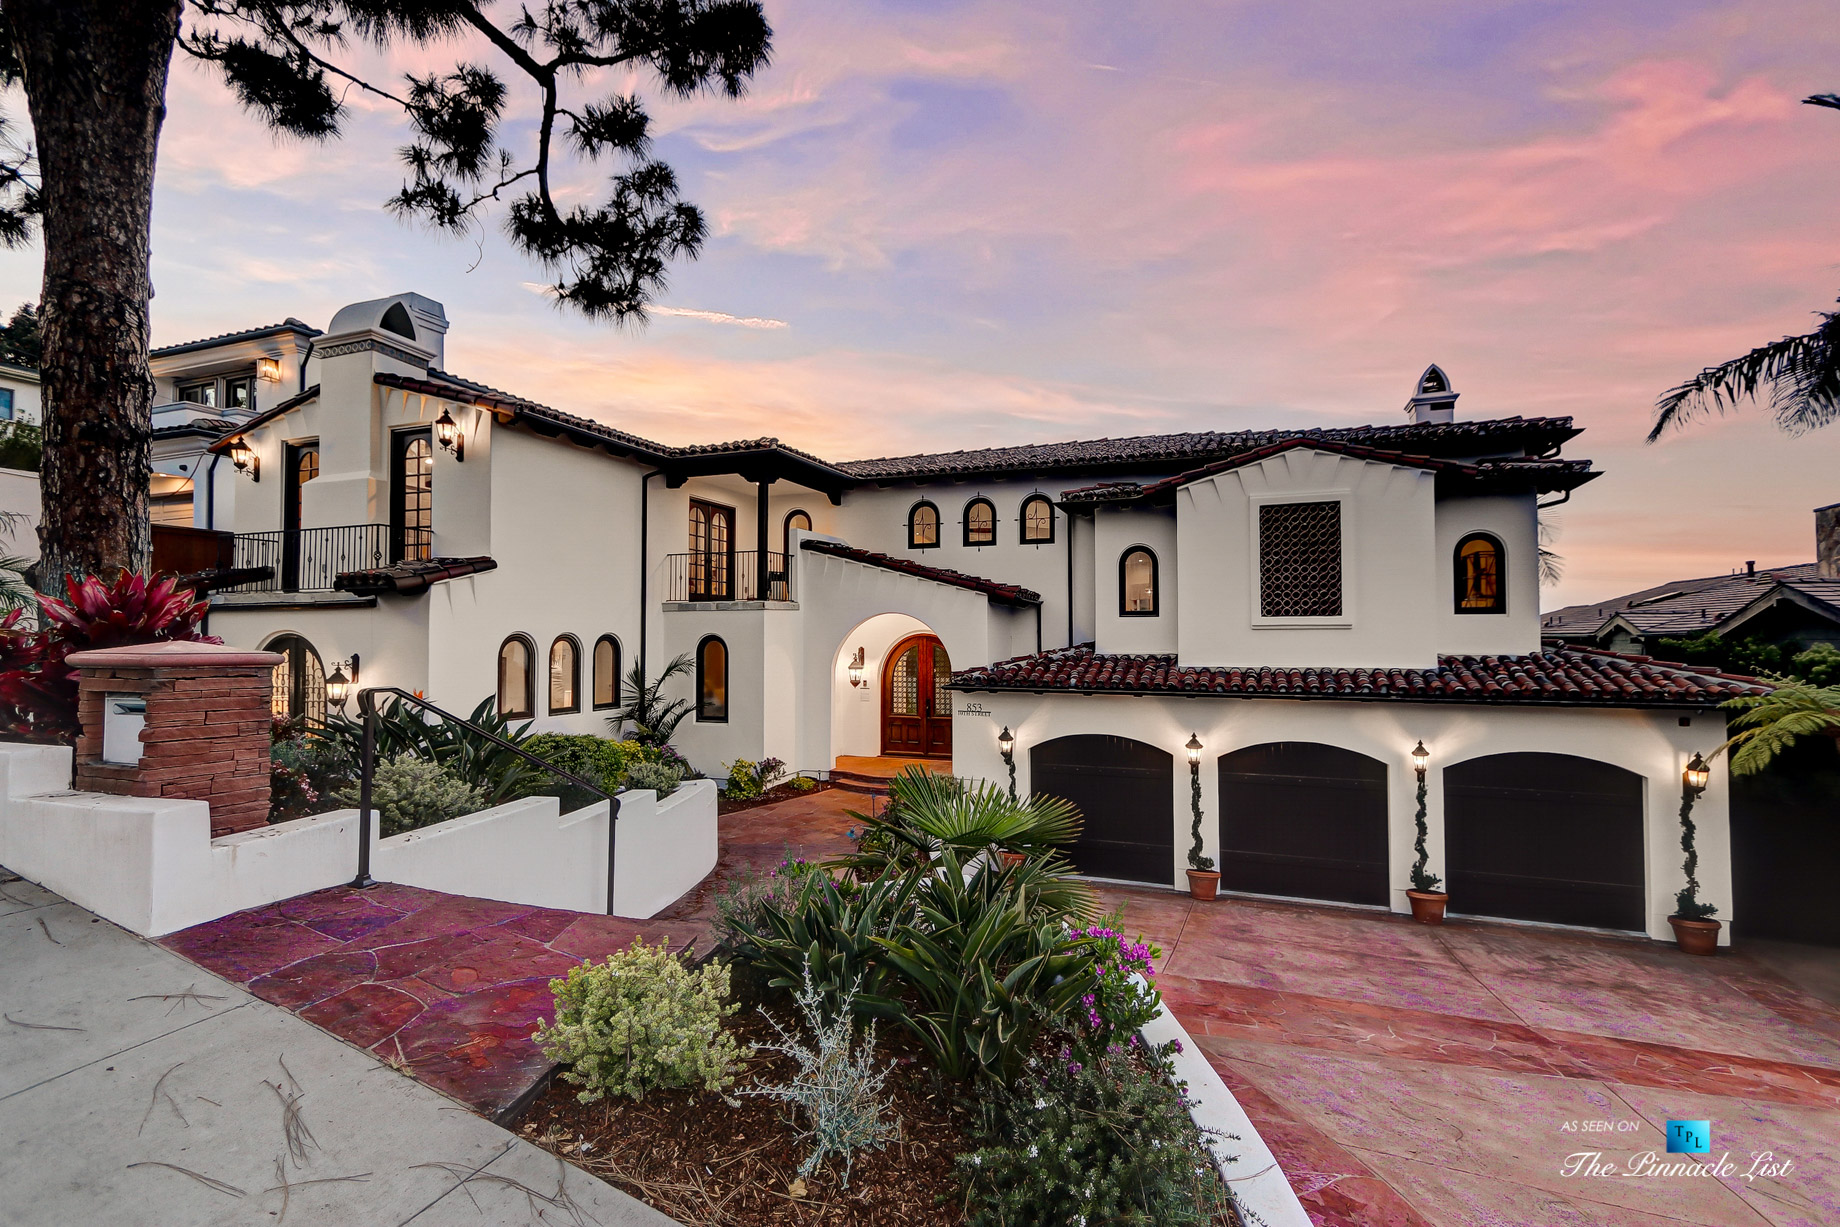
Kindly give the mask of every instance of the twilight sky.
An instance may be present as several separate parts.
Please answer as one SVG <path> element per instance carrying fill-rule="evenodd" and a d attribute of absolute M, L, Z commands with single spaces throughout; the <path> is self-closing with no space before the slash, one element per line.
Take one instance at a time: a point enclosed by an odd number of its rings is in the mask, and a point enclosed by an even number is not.
<path fill-rule="evenodd" d="M 745 100 L 655 104 L 660 150 L 713 223 L 701 260 L 677 268 L 652 324 L 624 332 L 559 314 L 533 286 L 543 278 L 492 229 L 460 243 L 403 226 L 378 207 L 402 180 L 393 152 L 406 135 L 386 112 L 360 112 L 332 147 L 278 144 L 184 57 L 176 58 L 155 203 L 156 345 L 296 315 L 321 327 L 340 304 L 410 288 L 444 301 L 451 321 L 447 364 L 458 373 L 673 443 L 772 435 L 832 458 L 1170 430 L 1393 422 L 1424 364 L 1443 363 L 1461 394 L 1458 416 L 1571 414 L 1588 430 L 1568 449 L 1607 471 L 1557 515 L 1564 581 L 1544 595 L 1548 608 L 1683 577 L 1808 559 L 1814 506 L 1840 500 L 1840 426 L 1792 440 L 1758 412 L 1702 422 L 1652 448 L 1641 443 L 1655 394 L 1704 366 L 1809 324 L 1840 289 L 1840 113 L 1797 105 L 1810 92 L 1840 91 L 1840 17 L 1819 0 L 1672 0 L 1141 2 L 1066 0 L 768 0 L 776 58 Z M 37 295 L 38 259 L 0 253 L 0 306 Z"/>

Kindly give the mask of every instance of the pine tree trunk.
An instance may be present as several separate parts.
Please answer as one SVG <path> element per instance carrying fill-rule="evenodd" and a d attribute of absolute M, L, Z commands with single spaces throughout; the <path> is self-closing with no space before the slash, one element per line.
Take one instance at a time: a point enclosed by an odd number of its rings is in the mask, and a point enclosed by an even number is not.
<path fill-rule="evenodd" d="M 165 114 L 164 96 L 183 0 L 4 0 L 0 20 L 21 64 L 42 182 L 44 263 L 42 388 L 44 423 L 41 552 L 35 580 L 39 590 L 61 595 L 64 576 L 146 569 L 149 558 L 148 496 L 153 385 L 149 370 L 150 226 L 157 139 Z"/>

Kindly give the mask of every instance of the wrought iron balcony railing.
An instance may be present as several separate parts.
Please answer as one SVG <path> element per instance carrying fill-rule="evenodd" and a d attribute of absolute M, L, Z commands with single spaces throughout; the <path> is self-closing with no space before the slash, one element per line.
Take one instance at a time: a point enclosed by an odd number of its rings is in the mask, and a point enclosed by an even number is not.
<path fill-rule="evenodd" d="M 763 577 L 758 551 L 731 553 L 684 553 L 668 555 L 669 575 L 665 599 L 674 602 L 729 602 L 762 600 L 785 601 L 792 599 L 787 556 L 782 553 L 768 553 Z"/>
<path fill-rule="evenodd" d="M 397 530 L 386 524 L 358 524 L 329 527 L 236 534 L 233 563 L 234 567 L 270 567 L 274 573 L 271 578 L 223 590 L 235 593 L 332 591 L 338 574 L 384 566 L 408 558 L 425 558 L 432 555 L 432 530 L 415 528 Z"/>

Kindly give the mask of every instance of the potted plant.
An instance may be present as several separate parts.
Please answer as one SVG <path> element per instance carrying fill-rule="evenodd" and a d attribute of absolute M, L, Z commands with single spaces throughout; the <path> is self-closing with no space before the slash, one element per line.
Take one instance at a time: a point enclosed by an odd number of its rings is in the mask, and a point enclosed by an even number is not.
<path fill-rule="evenodd" d="M 1217 898 L 1220 875 L 1212 858 L 1202 855 L 1203 843 L 1201 831 L 1202 814 L 1199 763 L 1202 746 L 1196 735 L 1192 734 L 1187 747 L 1191 768 L 1192 844 L 1188 854 L 1189 865 L 1187 872 L 1191 897 L 1199 901 L 1212 901 Z"/>
<path fill-rule="evenodd" d="M 1411 871 L 1412 887 L 1406 891 L 1414 920 L 1424 924 L 1442 925 L 1449 895 L 1439 889 L 1442 877 L 1428 872 L 1427 827 L 1427 787 L 1426 776 L 1429 754 L 1421 739 L 1411 753 L 1417 778 L 1417 805 L 1415 819 L 1415 842 L 1416 860 Z"/>
<path fill-rule="evenodd" d="M 1680 817 L 1682 829 L 1681 844 L 1685 857 L 1683 867 L 1687 884 L 1678 892 L 1676 911 L 1668 920 L 1680 949 L 1687 954 L 1710 955 L 1716 954 L 1721 922 L 1711 918 L 1717 911 L 1716 906 L 1703 902 L 1698 898 L 1696 830 L 1691 814 L 1695 800 L 1707 787 L 1711 769 L 1696 752 L 1683 772 L 1683 790 Z"/>

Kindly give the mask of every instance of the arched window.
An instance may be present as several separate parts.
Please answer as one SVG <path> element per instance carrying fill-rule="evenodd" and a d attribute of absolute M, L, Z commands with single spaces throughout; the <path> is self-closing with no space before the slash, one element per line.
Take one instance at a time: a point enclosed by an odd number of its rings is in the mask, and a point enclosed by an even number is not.
<path fill-rule="evenodd" d="M 981 546 L 994 544 L 996 539 L 996 515 L 994 506 L 989 499 L 979 497 L 972 500 L 965 506 L 963 527 L 964 545 L 969 546 Z"/>
<path fill-rule="evenodd" d="M 611 635 L 603 635 L 597 641 L 594 648 L 592 667 L 592 705 L 597 710 L 618 706 L 620 702 L 620 648 L 617 640 Z"/>
<path fill-rule="evenodd" d="M 697 705 L 696 717 L 699 722 L 726 722 L 728 718 L 728 651 L 723 640 L 715 636 L 708 636 L 699 643 L 696 658 Z"/>
<path fill-rule="evenodd" d="M 564 635 L 553 640 L 549 660 L 549 692 L 548 709 L 550 714 L 565 714 L 579 711 L 579 644 L 572 636 Z"/>
<path fill-rule="evenodd" d="M 283 634 L 270 641 L 264 649 L 279 654 L 284 658 L 272 672 L 271 711 L 274 716 L 317 726 L 324 724 L 326 717 L 325 671 L 319 654 L 307 640 L 298 635 Z"/>
<path fill-rule="evenodd" d="M 792 534 L 796 531 L 811 531 L 813 527 L 812 519 L 805 510 L 792 510 L 785 518 L 784 522 L 782 551 L 790 556 L 793 547 Z"/>
<path fill-rule="evenodd" d="M 1504 552 L 1501 543 L 1491 535 L 1471 532 L 1457 544 L 1454 561 L 1455 611 L 1460 614 L 1498 614 L 1506 611 L 1505 595 Z"/>
<path fill-rule="evenodd" d="M 1023 543 L 1053 543 L 1055 518 L 1052 502 L 1046 495 L 1034 494 L 1024 499 L 1021 509 L 1021 539 Z"/>
<path fill-rule="evenodd" d="M 910 512 L 908 547 L 914 549 L 937 547 L 940 543 L 939 527 L 940 521 L 938 508 L 930 502 L 923 501 L 915 504 Z"/>
<path fill-rule="evenodd" d="M 1121 616 L 1154 616 L 1158 615 L 1159 587 L 1158 562 L 1154 552 L 1144 546 L 1133 546 L 1125 551 L 1120 557 L 1120 604 L 1119 611 Z"/>
<path fill-rule="evenodd" d="M 502 643 L 498 656 L 498 712 L 503 717 L 528 717 L 534 715 L 534 700 L 532 684 L 532 658 L 535 651 L 530 640 L 522 635 L 512 635 Z"/>

